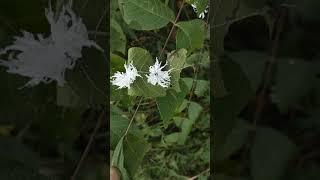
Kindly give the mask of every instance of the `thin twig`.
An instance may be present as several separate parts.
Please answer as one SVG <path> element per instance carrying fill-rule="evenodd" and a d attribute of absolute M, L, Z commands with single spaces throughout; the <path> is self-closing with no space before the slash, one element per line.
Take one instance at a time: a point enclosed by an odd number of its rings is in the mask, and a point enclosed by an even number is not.
<path fill-rule="evenodd" d="M 141 97 L 137 106 L 137 108 L 136 108 L 134 113 L 126 130 L 124 134 L 125 137 L 129 131 L 130 128 L 132 124 L 136 114 L 141 104 L 143 97 Z"/>
<path fill-rule="evenodd" d="M 254 12 L 244 16 L 242 16 L 238 18 L 233 19 L 228 21 L 226 21 L 220 24 L 216 24 L 211 26 L 210 28 L 216 28 L 227 25 L 227 24 L 231 24 L 238 21 L 245 19 L 249 17 L 260 15 L 262 15 L 266 13 L 267 11 L 265 10 L 260 11 Z"/>
<path fill-rule="evenodd" d="M 272 77 L 273 73 L 277 60 L 277 57 L 276 59 L 278 49 L 281 32 L 282 32 L 286 13 L 285 9 L 280 12 L 279 18 L 274 22 L 276 23 L 275 30 L 275 36 L 272 42 L 271 56 L 270 63 L 267 68 L 265 73 L 264 80 L 261 91 L 260 92 L 257 97 L 257 104 L 253 119 L 254 128 L 255 126 L 256 128 L 257 123 L 261 117 L 261 114 L 266 102 L 265 101 L 265 96 L 270 85 L 272 81 Z"/>
<path fill-rule="evenodd" d="M 81 157 L 73 174 L 71 177 L 71 180 L 75 180 L 77 175 L 84 160 L 88 154 L 91 146 L 94 140 L 94 138 L 96 134 L 102 123 L 102 120 L 105 118 L 106 112 L 104 109 L 103 111 L 98 119 L 96 123 L 96 125 L 92 133 L 91 134 L 90 138 L 83 153 L 82 153 Z"/>
<path fill-rule="evenodd" d="M 200 173 L 199 174 L 192 177 L 188 178 L 188 180 L 194 180 L 200 176 L 204 174 L 205 174 L 205 173 L 210 171 L 210 168 L 209 168 L 205 170 Z"/>
<path fill-rule="evenodd" d="M 178 21 L 183 8 L 185 3 L 185 0 L 183 0 L 182 4 L 181 5 L 175 20 L 170 31 L 168 36 L 162 49 L 160 53 L 159 58 L 161 58 L 163 54 L 164 50 L 166 47 L 170 39 L 173 32 L 174 28 L 176 25 L 177 21 Z"/>

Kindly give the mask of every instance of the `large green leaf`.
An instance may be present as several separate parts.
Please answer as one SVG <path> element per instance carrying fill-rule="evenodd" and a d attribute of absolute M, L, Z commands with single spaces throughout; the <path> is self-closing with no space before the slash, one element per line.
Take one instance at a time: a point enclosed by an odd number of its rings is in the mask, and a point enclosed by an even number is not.
<path fill-rule="evenodd" d="M 117 21 L 112 18 L 110 20 L 110 48 L 111 52 L 116 51 L 122 52 L 124 55 L 126 48 L 126 37 L 122 30 L 121 26 L 117 23 Z"/>
<path fill-rule="evenodd" d="M 111 116 L 110 123 L 110 141 L 111 149 L 114 149 L 124 134 L 129 124 L 129 120 L 120 109 L 115 107 L 116 106 L 111 106 L 111 111 L 110 118 Z"/>
<path fill-rule="evenodd" d="M 157 29 L 161 28 L 165 26 L 170 22 L 173 22 L 175 17 L 173 11 L 160 0 L 119 0 L 119 3 L 123 12 L 123 17 L 126 23 L 132 28 L 138 30 L 150 30 Z"/>
<path fill-rule="evenodd" d="M 254 142 L 251 152 L 251 174 L 254 180 L 282 180 L 290 159 L 296 154 L 297 148 L 295 144 L 286 136 L 282 134 L 274 129 L 268 128 L 258 128 Z"/>
<path fill-rule="evenodd" d="M 199 49 L 203 47 L 203 43 L 205 38 L 205 24 L 203 20 L 195 19 L 196 20 L 186 21 L 182 21 L 177 23 L 177 27 L 179 27 L 179 29 L 176 36 L 176 48 L 179 49 L 183 48 L 187 49 L 189 53 L 196 49 Z"/>
<path fill-rule="evenodd" d="M 256 91 L 262 80 L 262 77 L 265 65 L 269 57 L 267 54 L 259 52 L 253 51 L 240 51 L 238 52 L 234 52 L 228 53 L 229 56 L 241 66 L 242 70 L 246 73 L 247 77 L 251 82 L 251 86 L 254 91 Z"/>
<path fill-rule="evenodd" d="M 144 74 L 140 73 L 142 77 L 138 77 L 132 85 L 130 89 L 128 89 L 128 94 L 132 96 L 154 97 L 158 97 L 163 96 L 166 94 L 166 89 L 158 85 L 153 85 L 147 82 L 147 78 Z M 148 73 L 149 71 L 149 66 L 153 65 L 153 63 L 154 63 L 150 54 L 147 50 L 141 48 L 135 47 L 129 49 L 128 54 L 128 59 L 129 63 L 131 63 L 136 67 L 138 71 Z"/>
<path fill-rule="evenodd" d="M 174 51 L 169 54 L 168 55 L 167 61 L 168 61 L 170 69 L 172 69 L 171 74 L 171 86 L 175 91 L 180 92 L 180 88 L 179 84 L 180 74 L 183 68 L 186 63 L 187 50 L 185 49 L 180 49 L 175 51 Z"/>
<path fill-rule="evenodd" d="M 123 143 L 124 143 L 123 147 L 125 162 L 125 167 L 128 171 L 132 178 L 137 171 L 141 164 L 144 157 L 146 153 L 150 148 L 150 145 L 144 140 L 143 136 L 139 136 L 135 133 L 136 134 L 128 134 L 124 139 Z"/>
<path fill-rule="evenodd" d="M 171 89 L 167 90 L 166 96 L 162 97 L 159 97 L 155 100 L 157 100 L 157 104 L 161 118 L 162 119 L 165 126 L 167 126 L 177 110 L 181 105 L 182 104 L 185 97 L 189 90 L 188 86 L 183 82 L 185 81 L 180 80 L 180 84 L 181 90 L 180 92 L 176 92 L 175 90 Z"/>

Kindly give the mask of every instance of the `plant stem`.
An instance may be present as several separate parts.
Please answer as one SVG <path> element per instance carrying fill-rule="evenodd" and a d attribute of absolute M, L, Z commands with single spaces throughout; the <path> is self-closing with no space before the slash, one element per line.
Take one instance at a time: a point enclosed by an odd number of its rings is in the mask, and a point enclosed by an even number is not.
<path fill-rule="evenodd" d="M 136 108 L 134 113 L 126 130 L 124 136 L 126 136 L 127 135 L 132 124 L 136 114 L 141 104 L 143 97 L 141 97 L 137 106 L 137 108 Z"/>
<path fill-rule="evenodd" d="M 166 47 L 170 39 L 173 32 L 174 28 L 175 27 L 178 20 L 182 11 L 183 7 L 185 3 L 185 0 L 183 0 L 182 4 L 181 5 L 175 20 L 170 31 L 168 36 L 162 49 L 160 53 L 159 58 L 161 58 L 163 54 L 164 50 Z"/>
<path fill-rule="evenodd" d="M 90 138 L 83 153 L 82 153 L 81 157 L 73 174 L 71 177 L 71 180 L 75 180 L 77 175 L 84 160 L 88 154 L 91 146 L 94 140 L 94 138 L 98 130 L 99 129 L 102 122 L 102 119 L 104 119 L 106 114 L 105 110 L 103 110 L 103 111 L 98 119 L 96 123 L 96 125 L 92 133 L 91 134 Z"/>

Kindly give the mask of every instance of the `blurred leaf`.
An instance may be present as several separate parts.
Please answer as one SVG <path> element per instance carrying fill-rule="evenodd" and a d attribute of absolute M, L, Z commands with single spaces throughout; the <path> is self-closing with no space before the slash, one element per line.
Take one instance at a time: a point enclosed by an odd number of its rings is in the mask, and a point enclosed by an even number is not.
<path fill-rule="evenodd" d="M 222 148 L 221 147 L 217 153 L 218 160 L 221 161 L 226 159 L 230 157 L 234 153 L 242 148 L 242 147 L 245 143 L 249 134 L 249 125 L 244 121 L 239 119 L 237 122 L 236 126 L 233 128 L 232 132 L 228 135 L 225 143 Z"/>
<path fill-rule="evenodd" d="M 176 132 L 177 133 L 172 133 L 168 135 L 164 136 L 164 141 L 169 144 L 177 143 L 179 139 L 180 135 L 180 133 Z"/>
<path fill-rule="evenodd" d="M 286 112 L 290 107 L 294 107 L 300 100 L 310 92 L 313 85 L 316 77 L 316 73 L 313 64 L 297 59 L 280 59 L 278 66 L 278 70 L 276 78 L 276 84 L 273 91 L 272 96 L 272 100 L 276 103 L 278 107 L 282 112 Z"/>
<path fill-rule="evenodd" d="M 209 68 L 210 64 L 210 60 L 209 53 L 210 52 L 207 51 L 198 53 L 197 52 L 193 53 L 187 58 L 186 63 L 188 65 L 198 64 L 202 67 L 205 68 Z"/>
<path fill-rule="evenodd" d="M 198 80 L 197 79 L 195 88 L 194 92 L 198 97 L 202 97 L 206 95 L 206 94 L 209 90 L 209 88 L 210 82 L 206 80 Z"/>
<path fill-rule="evenodd" d="M 214 140 L 216 148 L 220 148 L 224 146 L 223 145 L 227 136 L 232 130 L 236 122 L 236 119 L 241 110 L 246 106 L 250 99 L 254 94 L 250 86 L 250 83 L 245 74 L 241 69 L 239 65 L 231 60 L 224 58 L 220 63 L 221 71 L 223 78 L 225 87 L 228 91 L 228 95 L 222 98 L 215 98 L 214 96 L 213 112 L 215 120 L 214 123 L 215 129 L 215 133 Z"/>
<path fill-rule="evenodd" d="M 283 176 L 286 171 L 289 161 L 295 154 L 297 150 L 296 145 L 286 136 L 282 134 L 274 129 L 268 128 L 258 128 L 254 142 L 251 152 L 251 174 L 254 180 L 279 180 L 283 179 Z"/>
<path fill-rule="evenodd" d="M 232 59 L 240 65 L 242 69 L 246 74 L 248 79 L 250 80 L 252 89 L 256 91 L 262 81 L 262 77 L 264 70 L 265 65 L 268 59 L 268 55 L 260 52 L 252 51 L 241 51 L 237 52 L 233 52 L 227 54 L 232 57 Z"/>

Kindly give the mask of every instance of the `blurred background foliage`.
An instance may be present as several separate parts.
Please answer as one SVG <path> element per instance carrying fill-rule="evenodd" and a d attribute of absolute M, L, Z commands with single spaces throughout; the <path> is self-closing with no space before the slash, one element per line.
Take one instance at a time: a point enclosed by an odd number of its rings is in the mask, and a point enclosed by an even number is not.
<path fill-rule="evenodd" d="M 57 87 L 55 82 L 48 84 L 40 84 L 34 87 L 20 89 L 28 79 L 17 75 L 7 74 L 5 67 L 0 66 L 0 77 L 1 81 L 0 94 L 0 179 L 6 180 L 69 179 L 73 173 L 86 146 L 100 115 L 107 106 L 107 90 L 106 86 L 107 62 L 104 54 L 91 49 L 83 49 L 83 58 L 77 61 L 77 65 L 73 70 L 66 73 L 67 83 L 66 87 Z M 50 35 L 50 27 L 45 17 L 45 8 L 48 8 L 49 0 L 32 0 L 28 1 L 14 0 L 6 1 L 2 0 L 0 4 L 0 50 L 13 42 L 15 36 L 20 36 L 22 30 L 28 31 L 34 34 L 40 33 L 46 36 Z M 103 49 L 107 49 L 108 28 L 107 13 L 109 8 L 107 0 L 76 0 L 73 5 L 73 9 L 83 20 L 88 29 L 90 39 L 95 40 Z M 75 179 L 83 180 L 96 179 L 107 179 L 109 172 L 106 153 L 107 136 L 106 138 L 107 126 L 106 116 L 102 116 L 102 123 L 98 131 L 95 135 L 94 142 L 87 157 Z M 58 0 L 51 0 L 53 8 L 57 8 L 68 1 Z"/>
<path fill-rule="evenodd" d="M 212 5 L 214 17 L 211 22 L 211 37 L 212 66 L 214 70 L 211 88 L 213 95 L 212 99 L 213 112 L 213 149 L 212 153 L 214 174 L 214 180 L 250 180 L 281 180 L 320 179 L 319 162 L 320 153 L 318 140 L 320 135 L 319 122 L 319 102 L 319 75 L 320 71 L 319 58 L 320 40 L 318 34 L 320 25 L 319 12 L 320 2 L 316 0 L 247 0 L 239 1 L 227 0 L 217 1 Z"/>

